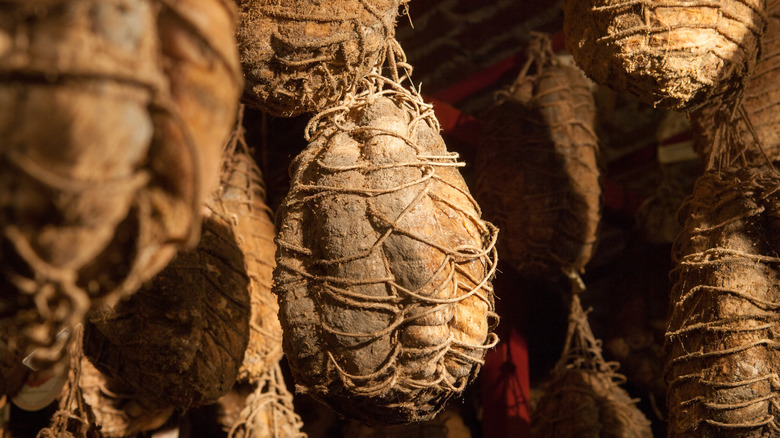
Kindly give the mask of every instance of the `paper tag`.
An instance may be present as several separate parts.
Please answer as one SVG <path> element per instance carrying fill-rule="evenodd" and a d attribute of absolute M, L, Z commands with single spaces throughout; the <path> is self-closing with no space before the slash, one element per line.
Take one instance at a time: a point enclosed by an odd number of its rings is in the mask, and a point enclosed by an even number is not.
<path fill-rule="evenodd" d="M 59 344 L 62 349 L 67 343 L 71 331 L 69 328 L 65 328 L 58 333 L 55 338 L 55 344 Z M 39 350 L 35 349 L 22 360 L 23 364 L 33 371 L 38 371 L 38 368 L 32 365 L 33 360 L 37 351 Z"/>
<path fill-rule="evenodd" d="M 58 365 L 52 368 L 40 371 L 32 365 L 36 350 L 34 350 L 21 362 L 26 366 L 32 370 L 18 394 L 10 400 L 18 407 L 26 411 L 37 411 L 46 407 L 54 401 L 59 395 L 68 379 L 69 361 L 69 355 L 66 354 L 60 361 Z M 58 333 L 55 342 L 60 344 L 64 348 L 71 333 L 70 329 L 66 328 Z"/>
<path fill-rule="evenodd" d="M 54 401 L 59 395 L 68 379 L 68 366 L 63 367 L 54 367 L 63 370 L 59 375 L 52 370 L 45 370 L 41 372 L 35 372 L 30 374 L 18 394 L 12 400 L 13 404 L 26 411 L 37 411 L 46 407 Z"/>

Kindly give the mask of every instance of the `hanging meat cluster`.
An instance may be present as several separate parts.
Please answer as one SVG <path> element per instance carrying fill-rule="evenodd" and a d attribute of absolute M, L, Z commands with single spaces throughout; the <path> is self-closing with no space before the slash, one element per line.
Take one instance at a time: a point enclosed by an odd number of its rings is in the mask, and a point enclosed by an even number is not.
<path fill-rule="evenodd" d="M 470 164 L 448 147 L 433 107 L 422 94 L 394 29 L 409 0 L 0 0 L 0 359 L 0 436 L 5 436 L 7 403 L 42 385 L 59 405 L 38 437 L 131 437 L 189 424 L 190 432 L 234 438 L 305 437 L 307 412 L 296 413 L 294 404 L 310 396 L 351 421 L 338 427 L 345 436 L 467 436 L 479 421 L 447 403 L 464 395 L 497 344 L 498 298 L 552 293 L 561 283 L 568 321 L 562 352 L 540 389 L 527 429 L 536 437 L 652 437 L 651 420 L 595 334 L 585 285 L 602 235 L 605 153 L 597 86 L 628 94 L 647 105 L 689 113 L 703 172 L 676 215 L 681 231 L 674 241 L 669 312 L 663 340 L 666 407 L 669 437 L 766 437 L 778 435 L 777 316 L 780 299 L 778 220 L 780 176 L 773 163 L 779 159 L 780 3 L 763 0 L 563 0 L 566 57 L 554 52 L 549 35 L 530 31 L 521 72 L 481 116 L 483 131 Z M 269 206 L 263 172 L 286 166 L 271 157 L 268 130 L 275 118 L 310 117 L 297 135 L 305 144 L 302 150 L 283 145 L 289 159 L 289 190 L 275 213 Z M 494 290 L 494 277 L 512 270 L 526 291 Z M 515 360 L 506 341 L 507 366 Z"/>

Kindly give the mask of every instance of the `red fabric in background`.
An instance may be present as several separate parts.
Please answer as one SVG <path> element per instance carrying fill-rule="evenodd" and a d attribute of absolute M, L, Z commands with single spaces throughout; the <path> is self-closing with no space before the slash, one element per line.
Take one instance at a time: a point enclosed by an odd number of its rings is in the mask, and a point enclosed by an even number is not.
<path fill-rule="evenodd" d="M 519 71 L 526 60 L 525 53 L 519 53 L 506 58 L 467 78 L 454 85 L 435 94 L 432 98 L 453 105 L 462 100 L 475 94 L 492 85 L 505 74 L 511 71 Z M 559 51 L 564 49 L 564 35 L 562 31 L 551 36 L 551 40 L 553 51 Z"/>
<path fill-rule="evenodd" d="M 502 339 L 498 346 L 486 354 L 485 363 L 480 373 L 482 400 L 482 422 L 483 436 L 487 438 L 530 438 L 530 407 L 529 403 L 530 387 L 528 369 L 528 352 L 525 340 L 511 325 L 508 330 L 501 330 Z"/>
<path fill-rule="evenodd" d="M 528 348 L 525 338 L 511 323 L 511 317 L 505 316 L 497 331 L 502 339 L 495 349 L 488 351 L 480 375 L 482 402 L 482 422 L 483 436 L 487 438 L 527 438 L 531 437 L 530 424 L 530 393 Z M 447 89 L 441 91 L 432 96 L 423 96 L 426 102 L 432 103 L 443 132 L 448 137 L 459 140 L 474 150 L 480 146 L 482 121 L 457 109 L 455 104 L 489 87 L 508 72 L 519 70 L 525 62 L 525 54 L 519 53 L 499 62 Z M 645 198 L 607 177 L 603 193 L 604 207 L 633 216 Z M 610 165 L 611 170 L 616 173 L 642 165 L 655 158 L 656 145 L 628 154 Z M 553 51 L 561 51 L 564 45 L 563 32 L 552 35 Z M 508 296 L 504 296 L 505 302 L 512 299 Z M 523 303 L 513 303 L 519 307 Z"/>
<path fill-rule="evenodd" d="M 482 125 L 482 121 L 470 115 L 463 113 L 459 110 L 451 105 L 434 97 L 426 96 L 422 96 L 425 102 L 433 104 L 434 112 L 444 134 L 448 136 L 454 137 L 476 148 L 480 142 L 480 136 Z"/>
<path fill-rule="evenodd" d="M 505 318 L 498 329 L 501 340 L 496 348 L 487 352 L 484 365 L 480 373 L 483 415 L 482 422 L 483 436 L 487 438 L 530 438 L 530 407 L 528 403 L 530 392 L 528 365 L 528 352 L 525 340 L 511 325 L 511 318 Z M 479 147 L 482 124 L 481 120 L 460 111 L 451 105 L 436 98 L 424 96 L 425 101 L 433 104 L 435 113 L 444 134 L 451 138 L 456 138 L 475 150 Z"/>
<path fill-rule="evenodd" d="M 445 135 L 459 140 L 474 148 L 479 147 L 482 126 L 483 122 L 475 117 L 464 113 L 447 103 L 430 96 L 422 96 L 426 102 L 433 104 L 435 114 Z M 644 197 L 625 188 L 607 177 L 605 181 L 604 194 L 604 207 L 631 215 L 635 214 L 638 207 L 644 201 Z M 634 152 L 610 165 L 610 170 L 619 173 L 624 170 L 655 160 L 655 145 L 649 148 L 644 148 Z"/>

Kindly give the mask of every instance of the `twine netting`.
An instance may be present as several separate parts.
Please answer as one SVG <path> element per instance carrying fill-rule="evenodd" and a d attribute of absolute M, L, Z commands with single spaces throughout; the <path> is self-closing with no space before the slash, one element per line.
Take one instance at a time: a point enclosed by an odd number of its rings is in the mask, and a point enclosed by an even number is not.
<path fill-rule="evenodd" d="M 165 270 L 129 298 L 110 306 L 98 307 L 90 314 L 85 333 L 85 353 L 100 371 L 137 391 L 139 395 L 173 405 L 180 409 L 212 403 L 229 390 L 236 380 L 248 344 L 250 312 L 250 281 L 246 272 L 244 255 L 231 228 L 230 219 L 213 212 L 203 223 L 201 243 L 193 250 L 179 253 Z"/>
<path fill-rule="evenodd" d="M 0 122 L 0 167 L 0 217 L 3 294 L 0 307 L 1 332 L 10 334 L 12 347 L 23 356 L 34 348 L 41 367 L 54 364 L 67 350 L 53 340 L 58 332 L 79 323 L 89 306 L 89 294 L 78 284 L 79 270 L 108 245 L 118 224 L 129 211 L 136 192 L 148 183 L 149 174 L 137 164 L 140 157 L 145 156 L 152 137 L 152 120 L 147 110 L 157 90 L 164 87 L 162 72 L 154 63 L 145 65 L 131 58 L 151 59 L 156 49 L 152 10 L 149 2 L 138 2 L 129 11 L 132 23 L 143 30 L 130 33 L 126 40 L 131 49 L 112 42 L 110 32 L 89 29 L 89 8 L 94 7 L 110 19 L 115 17 L 118 2 L 108 2 L 100 7 L 97 1 L 63 2 L 59 11 L 52 6 L 48 13 L 35 17 L 33 9 L 20 2 L 5 2 L 0 8 L 4 16 L 0 29 L 12 46 L 0 58 L 0 73 L 5 79 L 0 87 L 0 100 L 6 110 Z M 41 44 L 55 44 L 49 58 L 30 49 Z M 57 80 L 47 81 L 44 72 L 57 71 Z M 48 129 L 40 129 L 37 120 L 47 120 Z M 105 79 L 110 83 L 98 88 L 96 79 Z M 119 28 L 127 30 L 129 23 L 119 23 Z M 107 51 L 101 56 L 95 56 L 98 49 Z"/>
<path fill-rule="evenodd" d="M 580 67 L 596 82 L 619 91 L 630 92 L 646 103 L 662 108 L 690 110 L 709 102 L 733 99 L 745 86 L 754 67 L 766 21 L 766 0 L 598 0 L 591 2 L 565 0 L 564 5 L 564 30 L 567 40 L 567 47 Z"/>
<path fill-rule="evenodd" d="M 242 82 L 233 37 L 233 12 L 222 2 L 200 2 L 197 7 L 184 0 L 127 1 L 115 0 L 50 1 L 45 4 L 16 1 L 3 2 L 0 35 L 5 35 L 10 47 L 0 55 L 0 101 L 7 110 L 0 117 L 0 247 L 2 254 L 0 287 L 6 292 L 0 299 L 0 331 L 8 335 L 10 349 L 22 357 L 36 348 L 36 367 L 44 368 L 56 363 L 66 349 L 54 337 L 63 329 L 81 322 L 93 299 L 115 300 L 132 292 L 166 265 L 177 249 L 193 245 L 198 236 L 200 203 L 217 170 L 213 149 L 218 154 L 233 121 L 217 114 L 233 111 Z M 212 45 L 213 35 L 222 30 L 229 44 Z M 232 76 L 230 54 L 219 57 L 226 45 L 233 51 Z M 203 62 L 214 57 L 226 62 Z M 46 129 L 40 129 L 40 120 L 46 120 Z M 211 25 L 223 19 L 225 26 Z"/>
<path fill-rule="evenodd" d="M 490 320 L 495 320 L 491 280 L 496 270 L 496 227 L 480 219 L 480 211 L 458 171 L 458 155 L 447 151 L 431 106 L 424 103 L 418 94 L 403 87 L 398 81 L 371 73 L 359 94 L 349 95 L 340 105 L 315 115 L 307 127 L 308 146 L 291 165 L 291 189 L 278 212 L 277 250 L 274 291 L 279 298 L 281 323 L 285 333 L 284 348 L 299 388 L 326 402 L 344 414 L 368 423 L 397 423 L 432 419 L 450 397 L 460 393 L 481 367 L 485 351 L 497 342 Z M 391 62 L 391 74 L 399 79 L 398 67 L 405 69 L 401 51 Z"/>
<path fill-rule="evenodd" d="M 337 0 L 326 2 L 307 0 L 236 0 L 240 8 L 240 24 L 237 34 L 241 59 L 247 81 L 245 97 L 246 102 L 274 115 L 287 117 L 324 109 L 333 105 L 340 100 L 377 66 L 381 65 L 384 60 L 387 42 L 394 36 L 394 28 L 400 0 Z"/>
<path fill-rule="evenodd" d="M 544 275 L 563 269 L 567 273 L 581 271 L 594 253 L 601 213 L 600 170 L 598 164 L 598 139 L 595 132 L 596 109 L 588 81 L 576 67 L 564 65 L 554 58 L 548 36 L 533 33 L 528 51 L 529 60 L 511 87 L 498 95 L 498 103 L 485 116 L 484 139 L 477 152 L 477 194 L 487 218 L 505 231 L 498 243 L 502 257 L 525 274 Z M 535 74 L 530 74 L 530 66 L 535 66 Z"/>
<path fill-rule="evenodd" d="M 706 164 L 709 160 L 713 144 L 721 140 L 716 135 L 723 135 L 723 130 L 719 128 L 725 124 L 736 124 L 737 134 L 743 144 L 751 146 L 744 151 L 747 162 L 754 163 L 780 160 L 780 132 L 778 132 L 780 108 L 780 47 L 780 4 L 775 2 L 769 6 L 769 13 L 767 29 L 763 39 L 761 54 L 742 97 L 741 106 L 736 114 L 718 105 L 707 106 L 691 114 L 691 121 L 696 141 L 695 148 Z M 732 122 L 732 115 L 736 120 Z"/>
<path fill-rule="evenodd" d="M 293 396 L 287 389 L 278 363 L 268 367 L 263 374 L 257 378 L 256 389 L 247 399 L 238 421 L 229 432 L 229 438 L 263 438 L 267 437 L 282 438 L 306 438 L 306 434 L 301 431 L 303 424 L 300 418 L 295 412 L 293 406 Z"/>
<path fill-rule="evenodd" d="M 245 403 L 248 397 L 253 391 L 256 386 L 241 381 L 237 381 L 233 388 L 220 398 L 215 404 L 206 406 L 198 411 L 197 413 L 193 412 L 194 418 L 199 418 L 201 413 L 207 416 L 209 429 L 214 433 L 218 431 L 226 436 L 232 428 L 238 421 L 241 413 L 245 407 Z"/>
<path fill-rule="evenodd" d="M 250 287 L 249 293 L 251 308 L 249 342 L 238 378 L 253 383 L 265 373 L 266 369 L 280 360 L 282 356 L 282 330 L 279 322 L 277 297 L 271 292 L 275 253 L 273 213 L 265 203 L 266 193 L 260 169 L 254 161 L 245 140 L 240 115 L 237 127 L 227 145 L 224 155 L 222 183 L 219 192 L 212 202 L 211 207 L 216 213 L 228 219 L 238 244 L 244 255 L 245 271 L 249 277 Z"/>
<path fill-rule="evenodd" d="M 699 150 L 707 155 L 700 155 L 700 158 L 705 158 L 704 167 L 706 171 L 719 172 L 737 168 L 747 168 L 771 170 L 774 166 L 771 158 L 766 154 L 763 146 L 759 141 L 751 120 L 740 100 L 727 105 L 722 105 L 712 120 L 716 123 L 712 137 L 712 144 L 705 151 Z M 741 136 L 740 127 L 747 127 L 750 133 L 749 137 Z"/>
<path fill-rule="evenodd" d="M 665 336 L 668 361 L 666 371 L 670 437 L 751 436 L 777 436 L 780 431 L 778 420 L 778 346 L 776 338 L 780 292 L 780 260 L 777 256 L 777 213 L 780 203 L 776 170 L 767 168 L 725 168 L 720 171 L 708 171 L 697 182 L 693 195 L 688 198 L 678 214 L 684 229 L 676 240 L 673 253 L 675 265 L 672 275 L 671 311 Z"/>
<path fill-rule="evenodd" d="M 579 295 L 575 293 L 572 298 L 567 335 L 563 352 L 546 386 L 545 392 L 532 414 L 532 436 L 542 438 L 566 438 L 570 437 L 595 438 L 611 437 L 618 438 L 652 438 L 650 423 L 626 391 L 619 386 L 626 381 L 624 377 L 616 372 L 619 364 L 605 361 L 602 354 L 601 341 L 596 339 L 587 320 L 587 314 L 581 306 Z"/>

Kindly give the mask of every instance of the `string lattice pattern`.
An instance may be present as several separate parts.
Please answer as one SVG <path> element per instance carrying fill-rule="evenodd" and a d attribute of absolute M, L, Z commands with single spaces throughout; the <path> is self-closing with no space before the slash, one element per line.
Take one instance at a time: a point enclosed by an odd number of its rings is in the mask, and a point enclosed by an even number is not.
<path fill-rule="evenodd" d="M 744 162 L 757 164 L 777 161 L 780 157 L 780 135 L 778 119 L 780 112 L 780 82 L 778 78 L 780 71 L 780 3 L 772 2 L 769 6 L 769 15 L 767 29 L 763 39 L 761 55 L 750 78 L 750 82 L 742 95 L 741 105 L 736 112 L 731 108 L 725 108 L 719 105 L 709 105 L 690 115 L 696 141 L 695 148 L 705 163 L 711 161 L 711 154 L 715 144 L 724 141 L 719 136 L 731 134 L 724 127 L 734 124 L 740 144 L 749 146 L 738 152 Z"/>
<path fill-rule="evenodd" d="M 400 0 L 344 0 L 313 3 L 307 0 L 240 0 L 240 25 L 237 36 L 247 82 L 248 103 L 277 116 L 292 116 L 307 112 L 323 110 L 340 100 L 377 66 L 384 61 L 387 39 L 392 39 Z"/>
<path fill-rule="evenodd" d="M 424 103 L 417 93 L 400 86 L 398 70 L 406 65 L 401 52 L 390 63 L 393 80 L 372 73 L 364 83 L 363 92 L 348 96 L 340 105 L 316 115 L 307 126 L 309 145 L 291 165 L 291 190 L 279 210 L 274 293 L 280 298 L 280 316 L 285 333 L 284 347 L 299 387 L 328 402 L 343 413 L 373 424 L 421 421 L 432 418 L 452 395 L 460 393 L 481 367 L 485 351 L 497 342 L 488 319 L 494 319 L 492 280 L 496 267 L 496 228 L 480 219 L 480 211 L 458 171 L 458 155 L 447 151 L 431 106 Z"/>
<path fill-rule="evenodd" d="M 279 309 L 276 296 L 271 293 L 275 246 L 273 240 L 275 235 L 272 210 L 265 204 L 266 192 L 261 173 L 259 168 L 253 159 L 245 139 L 240 115 L 236 128 L 224 152 L 223 172 L 221 185 L 219 193 L 211 203 L 211 208 L 218 214 L 228 219 L 240 249 L 244 254 L 245 271 L 249 277 L 251 313 L 249 342 L 239 374 L 239 379 L 253 382 L 265 374 L 266 370 L 282 358 L 282 331 L 277 314 Z"/>
<path fill-rule="evenodd" d="M 138 168 L 138 160 L 146 155 L 152 135 L 152 121 L 147 109 L 157 89 L 164 89 L 162 70 L 152 62 L 144 66 L 130 58 L 154 59 L 156 32 L 130 34 L 134 51 L 111 43 L 109 36 L 89 27 L 88 11 L 101 2 L 81 1 L 61 5 L 62 12 L 42 14 L 17 2 L 6 3 L 0 8 L 12 18 L 3 22 L 3 34 L 17 36 L 8 41 L 12 45 L 0 58 L 0 75 L 6 79 L 0 90 L 0 100 L 9 111 L 0 124 L 1 147 L 0 152 L 0 249 L 2 256 L 0 281 L 5 292 L 0 300 L 0 331 L 10 338 L 11 349 L 23 356 L 35 348 L 39 367 L 44 368 L 55 364 L 68 350 L 54 338 L 60 331 L 81 321 L 90 304 L 90 295 L 98 294 L 93 285 L 88 292 L 79 281 L 79 270 L 100 254 L 111 241 L 115 229 L 134 204 L 135 194 L 150 181 L 148 170 Z M 129 12 L 138 26 L 149 31 L 154 19 L 149 2 L 138 2 Z M 37 44 L 38 38 L 57 45 L 49 49 L 55 59 L 46 59 L 29 50 Z M 48 120 L 52 129 L 31 131 L 30 120 Z M 99 97 L 93 84 L 100 79 L 107 81 Z M 100 8 L 110 18 L 117 2 Z M 43 73 L 57 70 L 56 80 L 47 81 Z M 70 58 L 71 65 L 63 65 L 59 58 Z M 104 50 L 105 56 L 95 57 L 96 50 Z M 128 121 L 136 134 L 128 135 Z M 123 140 L 119 151 L 116 138 Z M 152 208 L 146 203 L 135 208 Z M 139 225 L 132 219 L 129 226 Z M 35 35 L 30 43 L 27 35 Z"/>
<path fill-rule="evenodd" d="M 477 153 L 477 192 L 486 216 L 505 232 L 499 242 L 502 257 L 525 274 L 533 276 L 549 275 L 563 270 L 570 275 L 582 270 L 594 252 L 601 215 L 601 191 L 598 161 L 598 140 L 595 130 L 596 109 L 588 81 L 576 67 L 564 65 L 554 58 L 549 38 L 542 34 L 533 34 L 528 50 L 529 60 L 511 87 L 499 93 L 497 104 L 487 113 L 484 139 Z"/>
<path fill-rule="evenodd" d="M 9 46 L 0 57 L 0 99 L 8 110 L 0 121 L 0 247 L 0 288 L 7 292 L 0 299 L 0 328 L 12 352 L 22 357 L 34 349 L 37 368 L 51 367 L 66 351 L 55 334 L 82 321 L 93 299 L 112 301 L 132 293 L 168 263 L 177 249 L 193 246 L 198 237 L 200 204 L 212 175 L 219 170 L 208 157 L 219 152 L 230 127 L 241 81 L 233 34 L 233 9 L 223 1 L 203 2 L 192 8 L 188 0 L 106 1 L 86 0 L 72 1 L 56 0 L 43 5 L 20 1 L 4 2 L 0 9 L 5 17 L 0 32 L 9 36 Z M 39 129 L 40 120 L 45 120 L 49 129 Z"/>
<path fill-rule="evenodd" d="M 304 423 L 295 412 L 293 406 L 293 397 L 286 387 L 279 364 L 273 364 L 257 379 L 257 386 L 255 390 L 247 399 L 238 421 L 230 430 L 229 438 L 263 438 L 268 437 L 291 438 L 306 438 L 306 434 L 301 432 Z"/>
<path fill-rule="evenodd" d="M 620 91 L 631 92 L 645 102 L 658 107 L 673 109 L 690 109 L 722 99 L 731 100 L 743 89 L 755 64 L 766 20 L 766 2 L 761 0 L 599 0 L 592 2 L 568 0 L 564 4 L 565 19 L 564 24 L 568 47 L 580 67 L 597 82 Z"/>
<path fill-rule="evenodd" d="M 632 400 L 627 392 L 618 385 L 625 383 L 625 377 L 617 373 L 618 363 L 605 361 L 602 354 L 601 341 L 595 338 L 587 319 L 587 314 L 582 308 L 579 296 L 576 292 L 572 297 L 567 334 L 563 352 L 546 387 L 545 393 L 532 414 L 532 436 L 543 438 L 593 437 L 608 436 L 630 438 L 652 438 L 650 422 L 635 405 L 636 400 Z"/>
<path fill-rule="evenodd" d="M 158 400 L 181 409 L 213 403 L 233 386 L 243 361 L 249 338 L 250 302 L 250 284 L 243 253 L 231 228 L 230 219 L 214 212 L 203 221 L 201 242 L 195 249 L 179 253 L 164 270 L 130 297 L 111 306 L 100 306 L 93 310 L 85 327 L 85 353 L 100 371 L 137 391 L 140 395 Z"/>
<path fill-rule="evenodd" d="M 780 281 L 777 234 L 775 217 L 780 203 L 776 173 L 770 168 L 732 168 L 706 172 L 697 182 L 693 195 L 686 200 L 678 215 L 685 225 L 675 244 L 673 253 L 676 266 L 672 273 L 674 284 L 671 295 L 672 309 L 666 332 L 668 400 L 670 411 L 670 437 L 713 436 L 733 432 L 757 436 L 776 436 L 780 430 L 777 418 L 780 381 L 777 374 L 778 344 L 776 338 L 780 292 Z"/>

